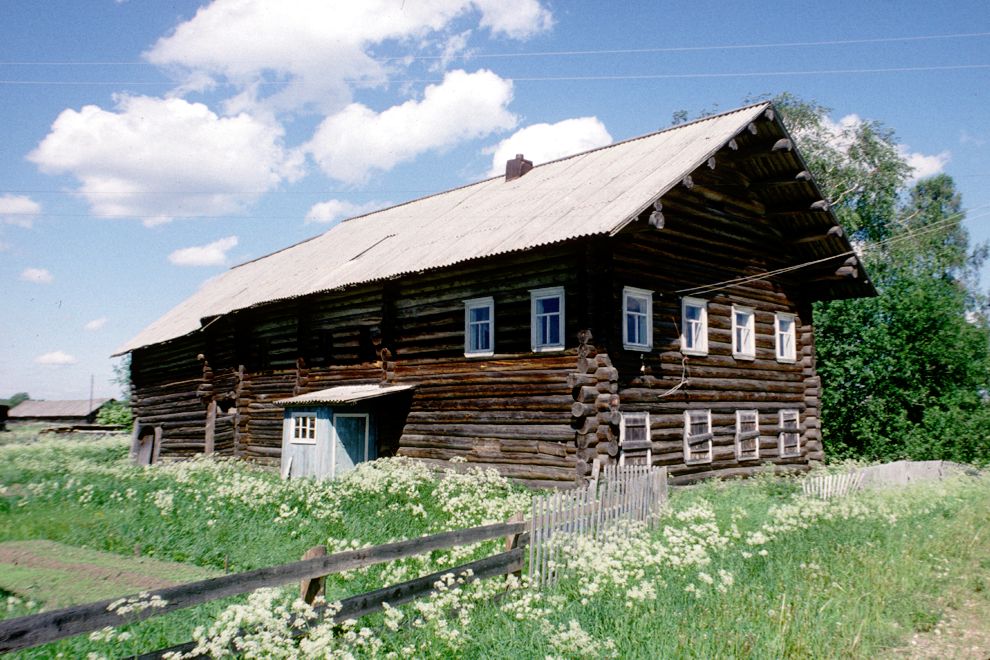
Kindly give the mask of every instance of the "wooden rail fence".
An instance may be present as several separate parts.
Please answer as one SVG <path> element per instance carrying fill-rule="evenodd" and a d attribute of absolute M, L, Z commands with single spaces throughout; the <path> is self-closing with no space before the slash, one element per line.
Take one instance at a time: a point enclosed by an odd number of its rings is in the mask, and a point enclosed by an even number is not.
<path fill-rule="evenodd" d="M 562 545 L 554 542 L 554 537 L 562 535 L 596 538 L 620 520 L 642 521 L 651 525 L 668 499 L 667 471 L 665 467 L 651 467 L 643 465 L 625 466 L 610 465 L 604 468 L 598 478 L 592 480 L 587 486 L 566 492 L 559 492 L 533 497 L 529 541 L 529 576 L 532 584 L 540 588 L 555 583 L 557 576 L 556 566 L 561 559 Z"/>
<path fill-rule="evenodd" d="M 0 621 L 0 653 L 23 649 L 107 627 L 117 627 L 217 599 L 250 592 L 260 588 L 274 587 L 421 554 L 426 552 L 503 537 L 518 538 L 528 527 L 524 520 L 452 531 L 393 543 L 349 551 L 175 586 L 131 596 L 131 600 L 144 604 L 159 603 L 122 614 L 108 607 L 119 599 L 112 599 Z M 352 617 L 381 608 L 381 602 L 402 603 L 429 591 L 438 577 L 429 576 L 347 599 L 346 613 Z M 523 550 L 516 548 L 488 558 L 442 571 L 436 576 L 473 569 L 476 576 L 492 577 L 522 570 Z M 514 545 L 525 543 L 524 538 Z"/>

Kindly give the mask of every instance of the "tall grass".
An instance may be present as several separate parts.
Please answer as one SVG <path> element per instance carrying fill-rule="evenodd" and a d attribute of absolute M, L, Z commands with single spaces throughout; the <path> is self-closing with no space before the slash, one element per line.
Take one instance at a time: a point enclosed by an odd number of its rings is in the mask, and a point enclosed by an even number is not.
<path fill-rule="evenodd" d="M 41 649 L 33 654 L 45 658 L 60 650 L 120 655 L 178 641 L 198 624 L 204 651 L 210 649 L 210 639 L 240 644 L 240 655 L 259 657 L 344 657 L 348 652 L 359 657 L 866 657 L 901 644 L 914 632 L 931 629 L 941 616 L 939 595 L 958 588 L 976 588 L 990 577 L 990 533 L 990 479 L 965 478 L 820 502 L 802 498 L 797 482 L 767 476 L 745 482 L 712 482 L 673 494 L 670 511 L 653 530 L 629 525 L 599 542 L 565 539 L 560 581 L 551 590 L 535 592 L 513 578 L 466 585 L 453 576 L 433 597 L 338 628 L 318 624 L 306 638 L 293 638 L 294 622 L 312 617 L 306 607 L 291 604 L 291 591 L 268 590 L 235 602 L 223 613 L 223 604 L 126 628 L 135 637 L 122 641 L 111 631 L 99 641 L 83 639 Z M 0 447 L 0 538 L 45 538 L 129 554 L 136 543 L 158 557 L 220 567 L 226 556 L 236 570 L 296 559 L 309 546 L 330 541 L 331 546 L 361 545 L 502 519 L 525 504 L 529 497 L 492 474 L 454 475 L 439 481 L 414 462 L 385 460 L 364 466 L 352 477 L 335 483 L 289 482 L 243 465 L 202 461 L 143 469 L 126 466 L 126 445 L 118 441 Z M 328 587 L 330 600 L 461 563 L 468 553 L 491 552 L 487 547 L 441 553 L 345 576 Z"/>

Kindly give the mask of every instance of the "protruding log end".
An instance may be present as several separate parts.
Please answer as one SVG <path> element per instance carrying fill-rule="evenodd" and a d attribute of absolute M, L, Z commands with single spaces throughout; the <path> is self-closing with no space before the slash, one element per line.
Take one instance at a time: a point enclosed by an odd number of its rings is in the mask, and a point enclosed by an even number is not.
<path fill-rule="evenodd" d="M 787 138 L 781 138 L 774 143 L 771 150 L 775 152 L 778 151 L 793 151 L 793 144 L 791 140 Z"/>

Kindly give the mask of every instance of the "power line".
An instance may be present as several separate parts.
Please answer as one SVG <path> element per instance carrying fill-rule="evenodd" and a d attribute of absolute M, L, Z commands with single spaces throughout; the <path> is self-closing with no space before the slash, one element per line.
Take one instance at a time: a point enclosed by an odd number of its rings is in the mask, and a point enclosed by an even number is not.
<path fill-rule="evenodd" d="M 851 39 L 837 39 L 814 41 L 772 42 L 741 44 L 716 44 L 696 46 L 670 46 L 664 47 L 542 51 L 530 51 L 495 53 L 468 52 L 452 56 L 440 55 L 409 55 L 372 58 L 375 62 L 383 63 L 397 61 L 534 58 L 539 57 L 559 57 L 643 54 L 784 48 L 859 45 L 885 43 L 899 43 L 940 40 L 977 38 L 990 36 L 990 32 L 937 34 Z M 21 66 L 159 66 L 145 60 L 123 61 L 67 61 L 63 60 L 45 61 L 0 61 L 0 65 Z M 231 60 L 241 64 L 247 63 L 268 64 L 268 60 Z M 296 61 L 317 61 L 314 59 L 304 59 L 292 58 Z"/>
<path fill-rule="evenodd" d="M 563 76 L 506 76 L 505 80 L 516 82 L 576 82 L 687 79 L 709 79 L 833 75 L 951 71 L 980 70 L 990 69 L 990 63 L 971 64 L 835 69 L 766 71 L 673 73 L 665 74 L 585 75 Z M 164 86 L 174 84 L 174 81 L 69 81 L 47 80 L 8 80 L 0 80 L 0 85 L 13 86 Z M 442 78 L 389 78 L 378 81 L 384 84 L 440 84 L 444 82 Z M 252 84 L 259 86 L 278 86 L 288 84 L 292 81 L 258 81 Z M 368 82 L 360 79 L 342 79 L 343 83 L 352 84 Z"/>
<path fill-rule="evenodd" d="M 693 287 L 676 290 L 675 294 L 691 294 L 702 295 L 734 286 L 762 280 L 781 274 L 846 257 L 856 255 L 855 249 L 823 258 L 784 267 L 774 270 Z M 863 247 L 864 253 L 880 247 L 915 238 L 939 231 L 949 224 L 957 223 L 964 218 L 967 212 L 979 209 L 990 207 L 989 203 L 955 213 L 942 220 L 919 229 L 878 241 Z M 990 213 L 984 213 L 968 218 L 973 219 L 988 217 Z"/>

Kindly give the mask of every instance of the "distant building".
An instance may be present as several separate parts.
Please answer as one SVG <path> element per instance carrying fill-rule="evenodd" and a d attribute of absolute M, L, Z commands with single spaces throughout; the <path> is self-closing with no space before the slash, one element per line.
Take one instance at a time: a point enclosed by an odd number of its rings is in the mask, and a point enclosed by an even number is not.
<path fill-rule="evenodd" d="M 45 423 L 51 425 L 65 426 L 77 424 L 90 424 L 95 423 L 97 414 L 102 407 L 114 400 L 109 398 L 98 398 L 90 400 L 26 400 L 8 411 L 7 416 L 10 424 L 35 423 Z"/>

